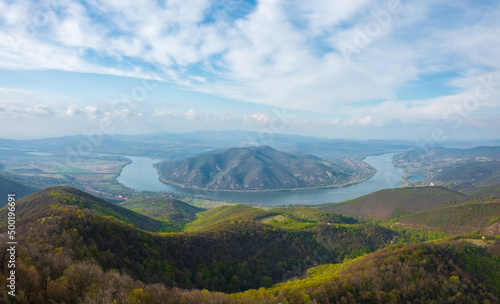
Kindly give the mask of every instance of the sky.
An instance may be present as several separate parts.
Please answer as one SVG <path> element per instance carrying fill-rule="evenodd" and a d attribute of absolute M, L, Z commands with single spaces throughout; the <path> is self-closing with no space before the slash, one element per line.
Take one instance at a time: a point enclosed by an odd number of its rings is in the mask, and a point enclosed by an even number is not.
<path fill-rule="evenodd" d="M 248 130 L 347 139 L 392 139 L 444 141 L 462 139 L 498 139 L 500 126 L 500 1 L 434 0 L 387 1 L 361 0 L 264 0 L 258 1 L 236 0 L 114 0 L 102 1 L 48 0 L 44 1 L 0 0 L 0 137 L 21 139 L 88 134 L 140 134 L 156 132 L 187 132 L 199 130 Z"/>

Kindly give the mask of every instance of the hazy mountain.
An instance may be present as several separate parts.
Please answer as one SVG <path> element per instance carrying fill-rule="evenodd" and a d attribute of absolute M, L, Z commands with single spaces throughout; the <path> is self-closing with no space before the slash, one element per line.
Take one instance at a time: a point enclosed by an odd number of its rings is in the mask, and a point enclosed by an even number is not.
<path fill-rule="evenodd" d="M 256 147 L 234 148 L 205 154 L 174 163 L 164 162 L 157 165 L 162 181 L 186 187 L 217 190 L 266 190 L 307 188 L 331 186 L 339 186 L 345 184 L 349 181 L 349 175 L 331 164 L 313 156 L 307 155 L 298 156 L 279 151 L 267 146 L 260 146 Z"/>
<path fill-rule="evenodd" d="M 246 146 L 267 144 L 286 152 L 295 153 L 307 153 L 325 158 L 340 157 L 354 157 L 360 159 L 370 154 L 403 151 L 415 147 L 412 142 L 379 140 L 366 141 L 329 139 L 287 134 L 274 133 L 270 136 L 264 136 L 258 132 L 234 130 L 226 131 L 201 131 L 185 133 L 168 133 L 164 132 L 136 135 L 94 135 L 89 137 L 81 135 L 27 140 L 0 139 L 0 148 L 29 149 L 62 153 L 68 153 L 68 148 L 77 151 L 77 147 L 82 144 L 89 144 L 92 148 L 91 152 L 111 154 L 146 156 L 155 158 L 172 159 L 178 159 L 219 149 Z"/>

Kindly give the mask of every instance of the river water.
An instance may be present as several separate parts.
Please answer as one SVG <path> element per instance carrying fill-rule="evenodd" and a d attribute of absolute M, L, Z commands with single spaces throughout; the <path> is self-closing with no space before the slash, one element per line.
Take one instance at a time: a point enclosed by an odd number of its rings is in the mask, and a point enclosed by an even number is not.
<path fill-rule="evenodd" d="M 117 180 L 124 185 L 135 190 L 140 191 L 172 192 L 183 195 L 204 195 L 212 198 L 216 200 L 234 202 L 256 205 L 268 206 L 306 204 L 317 204 L 343 201 L 359 197 L 382 189 L 395 188 L 402 186 L 401 180 L 404 170 L 403 168 L 393 166 L 391 160 L 394 153 L 387 154 L 368 156 L 364 161 L 377 169 L 377 173 L 369 179 L 360 183 L 341 188 L 319 189 L 286 191 L 266 192 L 238 192 L 208 191 L 183 188 L 165 184 L 159 181 L 159 176 L 153 164 L 159 161 L 144 157 L 123 156 L 132 160 L 132 163 L 124 167 L 120 175 Z"/>

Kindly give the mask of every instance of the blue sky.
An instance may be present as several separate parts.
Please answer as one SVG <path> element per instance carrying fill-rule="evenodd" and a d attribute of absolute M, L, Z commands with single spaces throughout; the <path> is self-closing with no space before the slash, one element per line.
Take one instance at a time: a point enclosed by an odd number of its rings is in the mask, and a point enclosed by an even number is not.
<path fill-rule="evenodd" d="M 278 0 L 248 1 L 241 0 L 107 1 L 48 0 L 44 1 L 0 1 L 0 138 L 32 138 L 84 134 L 94 130 L 110 133 L 134 134 L 154 132 L 183 132 L 208 129 L 223 130 L 238 129 L 287 133 L 335 138 L 433 140 L 498 138 L 500 106 L 500 5 L 497 1 L 424 1 L 312 0 L 308 1 Z M 103 125 L 114 126 L 104 130 Z"/>

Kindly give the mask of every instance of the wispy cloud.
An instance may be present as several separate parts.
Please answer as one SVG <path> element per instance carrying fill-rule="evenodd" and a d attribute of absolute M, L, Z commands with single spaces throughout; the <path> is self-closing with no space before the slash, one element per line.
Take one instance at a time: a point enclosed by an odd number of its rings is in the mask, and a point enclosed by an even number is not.
<path fill-rule="evenodd" d="M 261 1 L 252 9 L 232 20 L 230 14 L 209 23 L 214 4 L 208 1 L 169 1 L 163 6 L 154 1 L 135 2 L 131 1 L 89 1 L 84 5 L 76 1 L 36 3 L 27 0 L 1 4 L 1 17 L 5 23 L 0 39 L 0 67 L 11 69 L 53 69 L 141 77 L 149 77 L 144 70 L 144 64 L 156 64 L 162 72 L 162 78 L 193 89 L 250 101 L 276 105 L 287 104 L 296 108 L 329 106 L 333 104 L 371 99 L 390 99 L 394 97 L 397 86 L 425 72 L 445 69 L 465 72 L 485 66 L 498 68 L 498 55 L 490 44 L 498 45 L 499 10 L 497 5 L 492 4 L 487 16 L 470 24 L 453 24 L 448 28 L 441 28 L 426 12 L 431 9 L 446 9 L 448 5 L 464 18 L 476 11 L 472 2 L 462 1 L 460 5 L 424 2 L 417 4 L 401 3 L 402 11 L 380 15 L 379 11 L 389 10 L 390 2 L 351 1 L 347 3 L 315 0 L 307 2 L 298 1 L 285 4 L 279 1 Z M 382 27 L 377 37 L 370 37 L 370 43 L 348 63 L 342 53 L 342 43 L 350 43 L 362 31 L 370 31 L 370 27 Z M 454 63 L 443 60 L 451 55 L 460 60 Z M 415 39 L 409 47 L 408 39 Z"/>
<path fill-rule="evenodd" d="M 69 0 L 61 1 L 0 1 L 0 69 L 21 70 L 57 70 L 159 79 L 181 88 L 254 103 L 333 114 L 334 118 L 324 121 L 333 125 L 351 124 L 381 126 L 397 121 L 408 123 L 443 120 L 443 114 L 474 90 L 477 77 L 488 72 L 500 77 L 500 5 L 494 1 L 388 1 L 378 0 L 330 1 L 326 0 L 290 1 L 261 0 L 256 2 L 219 0 L 125 1 Z M 92 118 L 103 117 L 166 117 L 192 120 L 209 119 L 194 108 L 176 112 L 171 109 L 158 109 L 152 113 L 122 109 L 111 110 L 90 105 L 67 105 L 54 109 L 46 102 L 23 109 L 3 106 L 6 111 L 36 115 L 83 116 Z M 400 97 L 402 88 L 410 82 L 424 87 L 432 77 L 443 77 L 434 95 L 426 99 L 410 100 Z M 225 115 L 224 119 L 266 123 L 271 118 L 258 112 L 245 115 Z M 485 114 L 484 109 L 498 109 L 498 94 L 494 93 L 476 112 Z M 19 97 L 30 92 L 0 87 L 0 94 Z M 450 87 L 457 92 L 450 95 Z"/>

